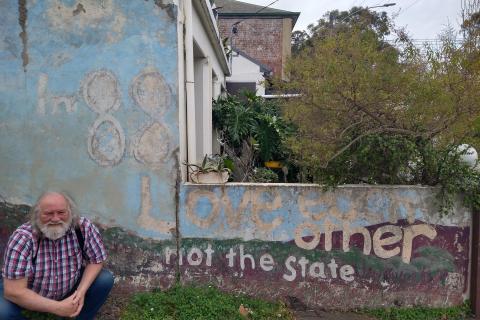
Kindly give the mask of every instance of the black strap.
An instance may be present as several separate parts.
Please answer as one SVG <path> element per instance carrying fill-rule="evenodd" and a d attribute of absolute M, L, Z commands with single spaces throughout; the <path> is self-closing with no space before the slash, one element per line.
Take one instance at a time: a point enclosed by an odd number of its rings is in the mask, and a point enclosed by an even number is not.
<path fill-rule="evenodd" d="M 79 226 L 78 225 L 75 227 L 75 231 L 78 241 L 80 249 L 81 247 L 82 254 L 84 257 L 84 237 Z"/>
<path fill-rule="evenodd" d="M 75 231 L 80 249 L 81 247 L 82 255 L 83 259 L 87 259 L 86 258 L 84 247 L 84 237 L 79 225 L 76 225 L 75 230 Z M 41 241 L 43 238 L 44 237 L 40 237 L 39 239 L 35 253 L 35 254 L 32 258 L 32 266 L 35 266 L 38 253 Z"/>

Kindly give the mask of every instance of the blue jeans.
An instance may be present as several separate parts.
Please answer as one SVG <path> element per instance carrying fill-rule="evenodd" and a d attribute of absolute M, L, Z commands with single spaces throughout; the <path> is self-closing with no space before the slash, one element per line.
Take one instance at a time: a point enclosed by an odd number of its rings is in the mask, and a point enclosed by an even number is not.
<path fill-rule="evenodd" d="M 107 298 L 109 293 L 113 286 L 113 276 L 111 272 L 104 269 L 102 270 L 87 291 L 84 300 L 84 305 L 80 314 L 75 319 L 88 320 L 93 319 L 100 308 L 103 305 Z M 0 279 L 0 320 L 22 320 L 26 319 L 21 315 L 22 308 L 15 304 L 4 298 L 3 280 Z"/>

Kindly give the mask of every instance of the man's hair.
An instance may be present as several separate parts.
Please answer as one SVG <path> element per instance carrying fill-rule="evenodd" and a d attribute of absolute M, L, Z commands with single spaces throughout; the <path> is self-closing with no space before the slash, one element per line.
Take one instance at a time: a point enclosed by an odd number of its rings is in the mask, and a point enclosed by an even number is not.
<path fill-rule="evenodd" d="M 42 194 L 37 200 L 30 210 L 30 221 L 33 229 L 40 233 L 40 228 L 38 224 L 38 216 L 40 213 L 40 203 L 42 199 L 49 195 L 57 194 L 62 196 L 66 201 L 67 205 L 67 209 L 72 219 L 72 226 L 76 226 L 78 223 L 80 218 L 78 209 L 74 201 L 66 192 L 58 191 L 47 191 Z"/>

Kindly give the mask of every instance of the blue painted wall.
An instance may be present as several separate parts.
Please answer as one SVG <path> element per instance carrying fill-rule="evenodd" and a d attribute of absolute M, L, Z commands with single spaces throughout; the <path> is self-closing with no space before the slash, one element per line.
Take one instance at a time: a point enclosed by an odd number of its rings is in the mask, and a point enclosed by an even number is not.
<path fill-rule="evenodd" d="M 46 0 L 42 1 L 4 1 L 0 2 L 0 112 L 0 195 L 9 202 L 32 204 L 44 190 L 66 190 L 75 197 L 82 211 L 108 225 L 118 225 L 141 235 L 160 239 L 170 237 L 168 230 L 174 226 L 175 216 L 174 188 L 176 183 L 178 139 L 177 80 L 177 7 L 172 5 L 156 5 L 155 1 L 116 1 L 108 0 L 83 2 L 68 0 Z"/>
<path fill-rule="evenodd" d="M 413 305 L 446 306 L 460 304 L 468 297 L 470 252 L 471 212 L 457 203 L 449 216 L 439 216 L 435 188 L 414 186 L 377 186 L 359 185 L 345 186 L 326 192 L 319 185 L 283 184 L 256 184 L 231 183 L 224 185 L 202 185 L 186 184 L 181 187 L 178 223 L 181 236 L 180 264 L 182 283 L 213 283 L 225 290 L 284 300 L 295 298 L 314 308 L 348 309 L 392 305 Z"/>

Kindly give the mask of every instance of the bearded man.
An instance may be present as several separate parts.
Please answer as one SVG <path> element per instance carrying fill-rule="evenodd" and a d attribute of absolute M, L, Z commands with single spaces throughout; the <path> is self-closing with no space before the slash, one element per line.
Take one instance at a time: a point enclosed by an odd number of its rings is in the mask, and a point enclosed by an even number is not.
<path fill-rule="evenodd" d="M 77 317 L 77 319 L 92 319 L 105 301 L 113 285 L 113 275 L 102 267 L 107 255 L 99 231 L 87 218 L 78 216 L 75 204 L 66 194 L 55 192 L 47 192 L 41 196 L 31 211 L 31 221 L 22 225 L 13 232 L 6 247 L 2 272 L 3 286 L 0 282 L 0 319 L 24 319 L 21 313 L 22 309 L 54 314 L 63 317 Z"/>

